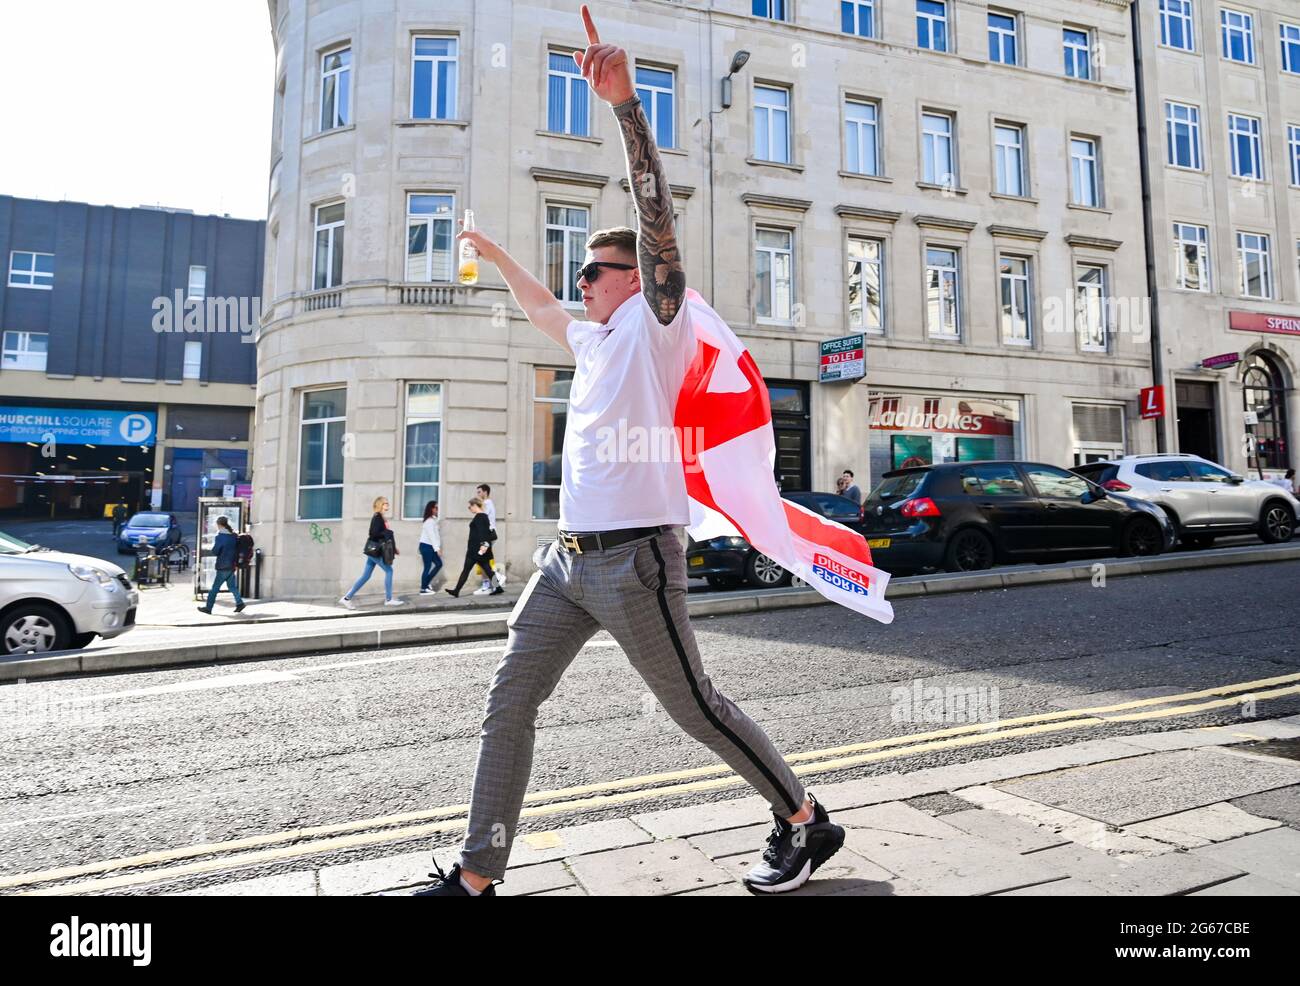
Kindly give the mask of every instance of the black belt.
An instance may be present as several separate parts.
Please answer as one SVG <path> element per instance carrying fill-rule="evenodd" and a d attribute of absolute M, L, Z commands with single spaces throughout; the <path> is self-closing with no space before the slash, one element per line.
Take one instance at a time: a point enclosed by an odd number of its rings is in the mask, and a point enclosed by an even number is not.
<path fill-rule="evenodd" d="M 558 531 L 558 543 L 570 552 L 579 553 L 613 548 L 641 538 L 658 535 L 672 528 L 663 525 L 652 527 L 647 527 L 600 532 L 574 533 Z"/>

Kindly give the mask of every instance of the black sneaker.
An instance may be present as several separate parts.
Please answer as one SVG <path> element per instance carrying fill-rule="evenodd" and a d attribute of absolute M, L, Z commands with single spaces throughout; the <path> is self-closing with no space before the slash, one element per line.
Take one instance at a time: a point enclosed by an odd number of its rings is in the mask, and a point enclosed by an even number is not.
<path fill-rule="evenodd" d="M 471 895 L 460 882 L 461 867 L 459 863 L 453 865 L 450 872 L 444 874 L 435 859 L 433 864 L 436 871 L 428 875 L 435 878 L 433 883 L 428 887 L 412 894 L 412 896 L 460 896 L 467 897 Z M 490 884 L 481 892 L 480 896 L 495 896 L 495 884 Z"/>
<path fill-rule="evenodd" d="M 234 607 L 234 612 L 237 613 L 241 612 L 245 609 L 246 603 L 242 602 Z"/>
<path fill-rule="evenodd" d="M 828 814 L 821 804 L 809 794 L 814 813 L 810 821 L 801 825 L 794 825 L 782 817 L 774 816 L 775 824 L 761 862 L 747 873 L 743 881 L 746 888 L 753 894 L 772 894 L 792 891 L 803 885 L 817 869 L 840 849 L 845 839 L 843 828 L 830 822 Z"/>

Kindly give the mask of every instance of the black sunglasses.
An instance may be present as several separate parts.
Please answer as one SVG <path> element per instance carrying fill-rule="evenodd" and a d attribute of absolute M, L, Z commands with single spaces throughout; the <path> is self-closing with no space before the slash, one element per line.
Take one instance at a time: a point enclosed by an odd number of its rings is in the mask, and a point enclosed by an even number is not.
<path fill-rule="evenodd" d="M 594 284 L 599 276 L 600 268 L 607 268 L 625 270 L 637 269 L 637 265 L 623 263 L 593 261 L 577 269 L 575 280 L 586 279 L 589 284 Z"/>

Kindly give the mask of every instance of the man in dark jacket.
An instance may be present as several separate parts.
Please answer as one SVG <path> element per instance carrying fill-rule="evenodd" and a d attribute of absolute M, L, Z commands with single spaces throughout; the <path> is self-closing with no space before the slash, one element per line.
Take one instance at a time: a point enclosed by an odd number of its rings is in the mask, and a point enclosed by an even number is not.
<path fill-rule="evenodd" d="M 490 525 L 488 516 L 484 511 L 483 501 L 476 496 L 469 501 L 469 508 L 472 515 L 465 564 L 455 589 L 445 589 L 446 592 L 454 597 L 458 596 L 475 565 L 479 566 L 484 578 L 492 581 L 492 564 L 493 559 L 489 537 Z M 500 594 L 505 591 L 499 586 L 495 585 L 490 594 Z"/>
<path fill-rule="evenodd" d="M 217 516 L 218 532 L 215 537 L 212 550 L 215 556 L 215 576 L 207 598 L 206 606 L 198 607 L 198 611 L 207 614 L 211 614 L 217 596 L 223 585 L 228 584 L 236 604 L 234 608 L 235 613 L 241 612 L 246 606 L 238 590 L 236 574 L 236 566 L 238 550 L 238 540 L 225 516 Z"/>

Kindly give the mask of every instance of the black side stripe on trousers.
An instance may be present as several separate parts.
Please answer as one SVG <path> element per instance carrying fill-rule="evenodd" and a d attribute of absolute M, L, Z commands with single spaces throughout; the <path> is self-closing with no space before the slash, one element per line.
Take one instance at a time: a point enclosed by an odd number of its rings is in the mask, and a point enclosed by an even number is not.
<path fill-rule="evenodd" d="M 785 800 L 790 814 L 796 814 L 803 805 L 796 804 L 768 767 L 752 750 L 748 745 L 719 719 L 701 695 L 697 681 L 691 670 L 689 662 L 670 612 L 666 596 L 666 565 L 655 539 L 651 539 L 649 543 L 658 565 L 659 577 L 659 586 L 656 592 L 662 616 L 683 672 L 688 681 L 695 700 L 702 713 L 715 728 L 732 742 L 754 765 Z"/>

